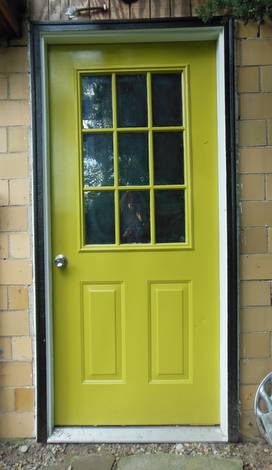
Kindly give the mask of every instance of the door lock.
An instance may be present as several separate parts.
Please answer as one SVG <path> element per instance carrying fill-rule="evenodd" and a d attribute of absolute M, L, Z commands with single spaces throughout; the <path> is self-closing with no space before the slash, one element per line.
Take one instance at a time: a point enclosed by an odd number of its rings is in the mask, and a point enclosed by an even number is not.
<path fill-rule="evenodd" d="M 54 263 L 57 268 L 65 268 L 67 266 L 68 262 L 68 261 L 67 257 L 62 254 L 60 254 L 56 256 L 54 260 Z"/>

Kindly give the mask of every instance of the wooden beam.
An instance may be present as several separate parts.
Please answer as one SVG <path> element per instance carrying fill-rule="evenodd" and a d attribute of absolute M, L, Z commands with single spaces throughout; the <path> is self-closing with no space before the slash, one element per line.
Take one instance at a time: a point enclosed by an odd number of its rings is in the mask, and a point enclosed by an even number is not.
<path fill-rule="evenodd" d="M 10 37 L 15 36 L 20 36 L 21 32 L 21 22 L 25 7 L 25 0 L 0 0 L 0 32 L 1 36 L 6 36 Z"/>

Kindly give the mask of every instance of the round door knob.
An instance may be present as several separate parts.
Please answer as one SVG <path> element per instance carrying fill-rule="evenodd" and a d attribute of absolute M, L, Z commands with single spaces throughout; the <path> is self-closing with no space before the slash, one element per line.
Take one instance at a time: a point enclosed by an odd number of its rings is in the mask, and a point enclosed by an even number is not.
<path fill-rule="evenodd" d="M 65 268 L 67 266 L 68 262 L 68 261 L 67 257 L 62 254 L 60 254 L 56 256 L 54 260 L 54 263 L 57 268 Z"/>

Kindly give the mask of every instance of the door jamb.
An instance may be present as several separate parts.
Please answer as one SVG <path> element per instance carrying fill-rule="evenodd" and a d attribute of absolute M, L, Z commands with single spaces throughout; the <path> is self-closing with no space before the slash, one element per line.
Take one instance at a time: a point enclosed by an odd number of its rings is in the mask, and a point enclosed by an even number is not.
<path fill-rule="evenodd" d="M 37 395 L 37 441 L 42 442 L 174 442 L 189 440 L 194 441 L 237 441 L 239 425 L 238 420 L 238 281 L 236 185 L 235 130 L 234 53 L 234 23 L 232 19 L 223 22 L 221 18 L 216 18 L 207 27 L 197 19 L 173 19 L 169 20 L 125 21 L 106 21 L 87 24 L 72 24 L 32 23 L 31 28 L 31 49 L 33 125 L 34 175 L 34 220 L 35 242 L 36 309 Z M 187 426 L 151 427 L 126 427 L 120 432 L 114 428 L 96 428 L 98 433 L 94 433 L 91 427 L 81 428 L 53 429 L 53 354 L 51 312 L 51 276 L 50 221 L 50 193 L 49 178 L 50 170 L 47 156 L 49 152 L 49 132 L 47 92 L 47 51 L 50 44 L 82 44 L 98 42 L 160 42 L 203 40 L 217 40 L 217 67 L 219 178 L 219 188 L 225 187 L 227 191 L 221 191 L 219 216 L 220 226 L 220 326 L 220 343 L 221 347 L 220 362 L 221 375 L 220 379 L 221 427 L 191 427 Z"/>

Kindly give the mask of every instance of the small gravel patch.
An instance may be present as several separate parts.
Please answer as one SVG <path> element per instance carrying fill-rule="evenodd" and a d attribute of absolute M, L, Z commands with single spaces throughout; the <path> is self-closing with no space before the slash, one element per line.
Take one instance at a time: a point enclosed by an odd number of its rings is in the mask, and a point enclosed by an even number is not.
<path fill-rule="evenodd" d="M 244 466 L 244 470 L 272 470 L 272 448 L 262 440 L 250 442 L 235 444 L 186 443 L 182 444 L 148 444 L 144 445 L 138 444 L 104 444 L 100 445 L 84 444 L 63 444 L 59 445 L 49 444 L 38 444 L 34 441 L 30 440 L 22 440 L 18 441 L 0 441 L 0 470 L 18 469 L 33 470 L 37 470 L 42 469 L 46 466 L 63 462 L 68 457 L 83 457 L 89 454 L 110 454 L 114 456 L 116 464 L 121 457 L 124 456 L 140 454 L 155 454 L 159 452 L 174 454 L 197 456 L 211 455 L 227 458 L 235 457 L 242 459 Z"/>

